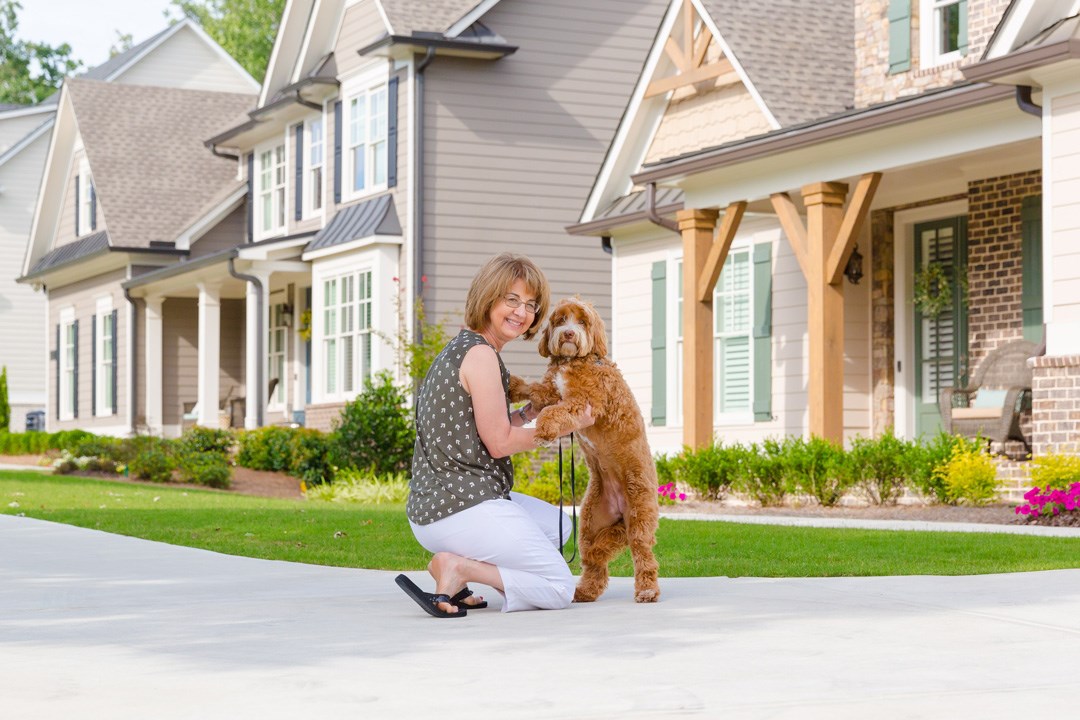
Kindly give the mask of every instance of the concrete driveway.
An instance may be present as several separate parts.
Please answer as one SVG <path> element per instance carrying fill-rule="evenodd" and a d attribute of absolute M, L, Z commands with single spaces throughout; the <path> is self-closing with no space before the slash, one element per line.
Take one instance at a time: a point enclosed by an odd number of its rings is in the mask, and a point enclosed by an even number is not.
<path fill-rule="evenodd" d="M 601 601 L 560 612 L 500 613 L 497 593 L 486 592 L 494 607 L 455 621 L 425 616 L 393 583 L 395 573 L 310 566 L 233 557 L 13 516 L 0 516 L 0 703 L 5 718 L 497 718 L 652 718 L 694 716 L 713 718 L 1060 718 L 1080 691 L 1080 570 L 991 576 L 802 579 L 684 578 L 663 580 L 662 602 L 647 606 L 633 604 L 629 579 L 616 579 Z M 425 573 L 409 573 L 424 588 L 432 587 Z"/>

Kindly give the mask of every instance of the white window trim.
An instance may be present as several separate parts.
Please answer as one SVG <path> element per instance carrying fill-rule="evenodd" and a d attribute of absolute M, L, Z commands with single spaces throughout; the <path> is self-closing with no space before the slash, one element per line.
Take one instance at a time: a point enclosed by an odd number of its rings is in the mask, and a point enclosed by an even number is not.
<path fill-rule="evenodd" d="M 79 195 L 76 199 L 76 212 L 78 216 L 79 238 L 93 233 L 91 226 L 91 196 L 93 184 L 88 161 L 84 156 L 79 163 Z"/>
<path fill-rule="evenodd" d="M 348 202 L 377 194 L 388 189 L 387 179 L 378 184 L 367 184 L 363 189 L 353 190 L 354 166 L 350 144 L 352 120 L 352 101 L 363 93 L 367 99 L 365 107 L 370 107 L 371 90 L 383 89 L 386 93 L 386 109 L 389 110 L 389 87 L 390 69 L 388 64 L 379 62 L 378 66 L 357 74 L 342 83 L 340 98 L 342 102 L 342 136 L 341 140 L 342 158 L 342 202 Z M 370 143 L 368 145 L 365 178 L 374 177 L 374 168 L 371 159 Z M 389 129 L 389 117 L 385 126 Z M 389 152 L 388 140 L 384 139 Z M 390 162 L 387 156 L 387 168 Z"/>
<path fill-rule="evenodd" d="M 942 66 L 961 60 L 963 56 L 960 50 L 940 54 L 937 41 L 940 35 L 940 28 L 938 8 L 944 5 L 955 4 L 949 0 L 920 0 L 919 10 L 920 58 L 920 66 L 925 69 Z"/>
<path fill-rule="evenodd" d="M 105 393 L 106 377 L 112 378 L 112 354 L 105 355 L 105 324 L 106 318 L 111 319 L 113 310 L 112 297 L 102 297 L 97 300 L 96 306 L 94 340 L 95 344 L 94 356 L 95 360 L 95 366 L 93 370 L 95 374 L 95 417 L 113 416 L 112 399 Z M 112 331 L 112 342 L 116 344 L 116 327 Z"/>
<path fill-rule="evenodd" d="M 255 207 L 253 222 L 253 231 L 256 241 L 284 235 L 288 224 L 288 200 L 290 191 L 289 164 L 288 160 L 289 150 L 286 134 L 256 146 L 254 153 L 252 188 L 254 196 L 253 200 Z M 261 184 L 263 171 L 262 166 L 262 155 L 268 151 L 271 155 L 270 173 L 270 185 L 271 225 L 270 229 L 263 229 L 263 191 Z M 273 175 L 277 165 L 274 161 L 274 153 L 279 146 L 282 150 L 283 184 L 278 186 L 274 181 Z M 281 207 L 275 206 L 275 198 L 279 187 L 283 190 L 281 197 Z M 278 226 L 275 221 L 280 216 L 284 221 Z"/>
<path fill-rule="evenodd" d="M 68 383 L 68 372 L 72 370 L 67 360 L 67 345 L 68 328 L 75 323 L 74 307 L 66 307 L 59 313 L 59 323 L 60 327 L 59 342 L 57 350 L 57 361 L 59 365 L 59 380 L 57 390 L 60 402 L 59 421 L 69 421 L 74 419 L 74 406 L 70 397 L 70 387 Z M 75 352 L 77 358 L 78 348 L 76 343 Z M 74 392 L 78 393 L 78 388 L 74 387 Z"/>
<path fill-rule="evenodd" d="M 322 216 L 325 211 L 327 202 L 327 139 L 328 131 L 325 112 L 316 117 L 304 121 L 304 146 L 302 150 L 303 169 L 302 173 L 304 194 L 302 216 L 305 220 Z M 321 141 L 322 147 L 322 160 L 319 166 L 322 170 L 322 177 L 320 198 L 321 202 L 319 208 L 314 207 L 315 194 L 313 192 L 314 184 L 311 179 L 312 172 L 315 167 L 311 161 L 312 134 L 311 127 L 319 127 L 322 133 Z"/>
<path fill-rule="evenodd" d="M 289 373 L 289 326 L 283 323 L 278 325 L 277 321 L 279 316 L 278 308 L 282 308 L 282 313 L 287 303 L 283 302 L 275 302 L 270 305 L 270 317 L 268 325 L 267 365 L 268 373 L 268 380 L 274 378 L 274 359 L 280 355 L 282 361 L 281 375 L 273 394 L 267 398 L 267 410 L 277 412 L 284 411 L 288 395 L 287 380 Z M 273 339 L 275 332 L 280 332 L 284 335 L 281 352 L 276 352 L 274 348 Z M 281 396 L 279 401 L 273 396 Z"/>

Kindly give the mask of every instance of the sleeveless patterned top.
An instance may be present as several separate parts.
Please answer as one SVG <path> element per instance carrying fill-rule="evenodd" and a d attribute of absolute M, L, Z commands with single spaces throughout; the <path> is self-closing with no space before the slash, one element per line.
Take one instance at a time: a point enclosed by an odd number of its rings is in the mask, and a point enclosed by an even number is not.
<path fill-rule="evenodd" d="M 436 357 L 417 394 L 416 411 L 417 436 L 414 448 L 409 496 L 406 507 L 408 519 L 417 525 L 426 525 L 491 499 L 508 499 L 513 483 L 513 469 L 510 457 L 493 459 L 481 440 L 476 427 L 471 398 L 461 385 L 459 371 L 466 353 L 474 346 L 488 343 L 480 334 L 464 328 Z M 509 407 L 509 373 L 499 358 L 502 383 Z"/>

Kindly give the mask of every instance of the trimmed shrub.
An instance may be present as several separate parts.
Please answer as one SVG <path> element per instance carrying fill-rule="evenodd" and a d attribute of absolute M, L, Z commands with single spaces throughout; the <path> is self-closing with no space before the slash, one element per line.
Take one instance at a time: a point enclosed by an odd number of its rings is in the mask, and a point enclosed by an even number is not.
<path fill-rule="evenodd" d="M 10 431 L 10 409 L 8 383 L 6 366 L 0 372 L 0 433 L 5 433 Z"/>
<path fill-rule="evenodd" d="M 380 372 L 374 380 L 366 379 L 363 392 L 345 406 L 331 436 L 333 464 L 341 468 L 355 468 L 381 475 L 410 471 L 415 435 L 411 409 L 407 407 L 405 393 L 395 385 L 390 373 Z"/>
<path fill-rule="evenodd" d="M 912 487 L 923 496 L 942 503 L 950 503 L 950 492 L 942 474 L 937 471 L 949 463 L 955 452 L 959 448 L 976 452 L 986 443 L 980 439 L 969 439 L 959 436 L 948 434 L 941 431 L 927 443 L 916 443 L 911 446 L 910 470 L 909 475 Z"/>
<path fill-rule="evenodd" d="M 292 430 L 284 427 L 269 426 L 244 432 L 238 434 L 238 449 L 236 461 L 238 465 L 252 469 L 279 472 L 288 472 L 291 468 L 291 454 Z"/>
<path fill-rule="evenodd" d="M 186 430 L 176 442 L 176 451 L 181 455 L 200 453 L 218 453 L 225 457 L 232 449 L 235 439 L 232 433 L 228 430 L 209 428 L 196 425 Z"/>
<path fill-rule="evenodd" d="M 673 466 L 674 474 L 673 481 L 689 486 L 703 498 L 718 501 L 723 499 L 740 476 L 740 469 L 748 449 L 738 444 L 725 447 L 721 442 L 695 450 L 686 446 L 674 459 Z"/>
<path fill-rule="evenodd" d="M 822 506 L 834 506 L 855 481 L 846 462 L 847 457 L 842 448 L 825 439 L 813 437 L 808 441 L 800 437 L 791 437 L 782 443 L 782 456 L 787 486 L 796 492 L 801 492 L 815 497 Z"/>
<path fill-rule="evenodd" d="M 163 483 L 173 481 L 173 472 L 176 468 L 176 460 L 161 447 L 148 447 L 140 452 L 129 462 L 129 473 L 144 480 Z"/>
<path fill-rule="evenodd" d="M 755 443 L 746 446 L 739 463 L 739 470 L 734 487 L 750 496 L 764 506 L 776 506 L 782 504 L 789 490 L 786 480 L 782 444 L 774 439 L 766 439 L 760 446 Z"/>
<path fill-rule="evenodd" d="M 877 438 L 867 438 L 857 437 L 853 441 L 848 460 L 853 482 L 857 483 L 866 493 L 873 503 L 880 505 L 895 504 L 903 492 L 906 477 L 910 474 L 913 464 L 913 450 L 910 444 L 896 437 L 890 429 Z"/>
<path fill-rule="evenodd" d="M 41 432 L 17 433 L 6 433 L 0 432 L 0 454 L 7 455 L 35 455 L 45 453 L 49 448 L 51 435 Z"/>
<path fill-rule="evenodd" d="M 92 433 L 79 429 L 60 431 L 48 436 L 48 449 L 63 450 L 67 450 L 73 452 L 77 444 L 84 440 L 94 437 Z"/>
<path fill-rule="evenodd" d="M 989 503 L 996 498 L 997 481 L 995 468 L 988 454 L 979 450 L 963 444 L 956 444 L 949 461 L 935 469 L 934 473 L 945 488 L 946 502 L 953 505 L 964 503 L 979 505 Z"/>
<path fill-rule="evenodd" d="M 204 485 L 214 488 L 225 489 L 231 485 L 232 468 L 226 456 L 222 452 L 208 451 L 183 452 L 178 459 L 178 468 L 182 479 L 186 482 Z"/>
<path fill-rule="evenodd" d="M 1057 453 L 1050 453 L 1034 458 L 1029 467 L 1032 484 L 1046 491 L 1051 490 L 1069 491 L 1074 483 L 1080 482 L 1080 456 Z"/>
<path fill-rule="evenodd" d="M 329 436 L 315 429 L 293 429 L 290 441 L 290 473 L 310 485 L 333 482 L 335 477 L 335 471 L 331 461 L 331 448 Z"/>

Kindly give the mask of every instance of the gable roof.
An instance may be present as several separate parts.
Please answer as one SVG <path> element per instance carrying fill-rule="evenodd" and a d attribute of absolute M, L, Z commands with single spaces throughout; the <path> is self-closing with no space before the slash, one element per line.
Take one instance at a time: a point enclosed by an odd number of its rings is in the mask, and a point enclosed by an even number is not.
<path fill-rule="evenodd" d="M 803 0 L 700 0 L 719 33 L 719 41 L 728 45 L 772 114 L 783 128 L 842 112 L 854 106 L 855 52 L 854 4 L 852 0 L 830 0 L 826 2 L 807 2 Z"/>
<path fill-rule="evenodd" d="M 435 32 L 444 35 L 462 18 L 482 4 L 479 0 L 382 0 L 382 6 L 391 27 L 391 34 L 402 35 L 411 35 L 417 32 Z"/>
<path fill-rule="evenodd" d="M 151 242 L 172 242 L 194 215 L 224 187 L 235 183 L 236 163 L 210 154 L 203 145 L 203 139 L 223 122 L 254 103 L 254 95 L 249 95 L 144 86 L 132 86 L 82 79 L 69 80 L 66 87 L 94 181 L 98 202 L 106 217 L 112 247 L 149 247 Z"/>

